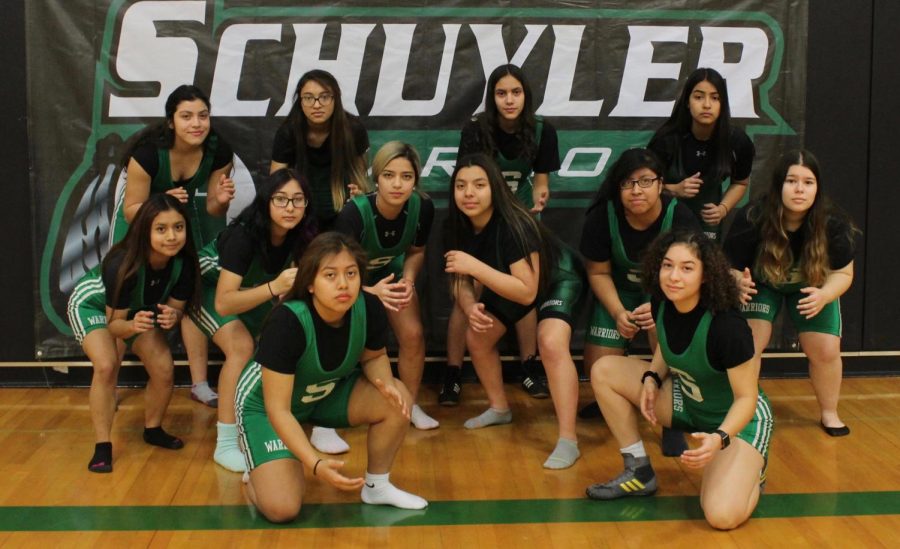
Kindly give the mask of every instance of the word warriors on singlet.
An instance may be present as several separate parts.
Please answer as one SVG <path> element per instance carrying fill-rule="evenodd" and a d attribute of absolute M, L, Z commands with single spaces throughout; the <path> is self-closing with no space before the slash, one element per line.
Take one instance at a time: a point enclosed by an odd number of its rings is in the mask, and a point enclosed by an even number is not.
<path fill-rule="evenodd" d="M 620 339 L 620 335 L 618 331 L 614 328 L 604 328 L 592 326 L 590 330 L 590 336 L 616 340 Z"/>

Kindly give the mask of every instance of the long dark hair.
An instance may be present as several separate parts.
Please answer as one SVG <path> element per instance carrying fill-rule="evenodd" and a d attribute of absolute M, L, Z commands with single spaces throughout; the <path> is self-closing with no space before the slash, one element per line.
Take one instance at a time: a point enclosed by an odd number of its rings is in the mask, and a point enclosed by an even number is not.
<path fill-rule="evenodd" d="M 690 74 L 683 87 L 670 117 L 657 131 L 650 142 L 668 138 L 680 139 L 691 131 L 693 120 L 690 111 L 690 98 L 694 88 L 701 82 L 706 81 L 714 86 L 719 95 L 720 111 L 710 140 L 711 152 L 715 161 L 708 180 L 716 184 L 720 183 L 731 175 L 734 159 L 731 143 L 731 125 L 730 104 L 725 80 L 720 73 L 711 68 L 698 68 Z"/>
<path fill-rule="evenodd" d="M 178 105 L 185 101 L 201 100 L 206 106 L 208 110 L 212 108 L 207 94 L 197 86 L 185 84 L 174 89 L 167 98 L 165 104 L 165 119 L 142 130 L 134 137 L 130 139 L 125 148 L 125 153 L 122 162 L 125 167 L 137 148 L 147 144 L 151 144 L 160 149 L 171 149 L 174 145 L 175 134 L 172 126 Z M 205 149 L 214 131 L 211 123 L 209 131 L 203 145 Z"/>
<path fill-rule="evenodd" d="M 335 255 L 345 250 L 350 253 L 357 265 L 360 278 L 360 292 L 362 292 L 362 278 L 366 272 L 367 258 L 365 250 L 354 238 L 339 232 L 332 231 L 323 233 L 314 238 L 307 248 L 298 265 L 298 270 L 293 286 L 283 297 L 283 301 L 294 300 L 306 300 L 310 295 L 308 288 L 312 285 L 323 259 L 331 255 Z"/>
<path fill-rule="evenodd" d="M 812 153 L 806 150 L 792 150 L 781 156 L 774 169 L 769 187 L 759 201 L 750 207 L 748 214 L 750 221 L 759 228 L 761 244 L 758 253 L 757 264 L 766 280 L 775 283 L 785 282 L 789 277 L 789 271 L 795 260 L 799 259 L 799 266 L 804 279 L 814 286 L 820 286 L 824 283 L 830 269 L 830 260 L 828 252 L 828 223 L 832 216 L 844 220 L 849 230 L 843 237 L 851 240 L 859 231 L 846 214 L 835 205 L 825 194 L 818 161 Z M 784 222 L 784 207 L 782 193 L 788 170 L 795 165 L 806 167 L 814 174 L 817 184 L 817 190 L 815 200 L 803 219 L 802 228 L 806 235 L 800 259 L 793 256 Z"/>
<path fill-rule="evenodd" d="M 646 250 L 642 267 L 642 283 L 645 291 L 658 300 L 665 300 L 665 295 L 660 286 L 659 272 L 665 255 L 674 244 L 682 244 L 689 248 L 698 258 L 702 264 L 703 272 L 703 280 L 700 291 L 700 305 L 716 313 L 736 308 L 740 305 L 739 292 L 738 287 L 730 271 L 730 264 L 719 244 L 697 231 L 688 231 L 681 229 L 660 234 Z"/>
<path fill-rule="evenodd" d="M 485 111 L 475 118 L 478 129 L 478 139 L 482 147 L 482 151 L 489 156 L 496 158 L 498 154 L 498 148 L 494 138 L 494 130 L 499 127 L 499 115 L 495 98 L 495 89 L 499 81 L 506 76 L 512 76 L 521 84 L 524 95 L 524 103 L 522 112 L 519 117 L 515 133 L 516 138 L 522 145 L 521 155 L 529 164 L 533 163 L 538 151 L 538 146 L 535 135 L 536 123 L 531 88 L 525 75 L 521 68 L 512 64 L 498 66 L 488 78 L 485 102 Z"/>
<path fill-rule="evenodd" d="M 113 303 L 119 301 L 124 281 L 136 275 L 139 269 L 148 266 L 152 249 L 150 238 L 153 222 L 159 214 L 168 211 L 175 211 L 184 218 L 186 239 L 185 244 L 178 254 L 183 260 L 183 269 L 193 269 L 195 287 L 185 309 L 192 310 L 199 304 L 200 286 L 201 280 L 197 253 L 191 235 L 190 221 L 181 203 L 173 196 L 163 193 L 152 194 L 144 203 L 142 203 L 123 240 L 112 247 L 104 259 L 104 263 L 117 256 L 122 255 L 122 260 L 116 275 Z"/>
<path fill-rule="evenodd" d="M 311 192 L 307 179 L 292 168 L 283 168 L 271 174 L 257 187 L 256 194 L 251 204 L 245 207 L 220 236 L 218 245 L 223 247 L 238 225 L 244 230 L 249 233 L 265 263 L 268 258 L 267 252 L 271 238 L 271 230 L 270 203 L 273 195 L 291 181 L 297 181 L 306 199 L 311 200 Z M 316 235 L 317 230 L 313 217 L 308 211 L 304 211 L 302 220 L 287 233 L 285 243 L 294 242 L 291 256 L 294 262 L 298 261 L 306 248 Z"/>
<path fill-rule="evenodd" d="M 351 183 L 357 184 L 364 192 L 370 191 L 366 175 L 365 159 L 358 155 L 350 123 L 352 115 L 346 112 L 343 106 L 341 91 L 338 82 L 332 74 L 323 70 L 315 69 L 307 72 L 300 78 L 295 89 L 294 100 L 286 120 L 295 135 L 295 165 L 307 176 L 308 159 L 306 153 L 306 141 L 309 128 L 309 123 L 302 109 L 300 94 L 305 84 L 311 81 L 316 82 L 333 95 L 334 110 L 330 120 L 329 135 L 332 161 L 330 179 L 332 205 L 335 211 L 339 211 L 347 198 L 346 184 Z M 323 197 L 314 197 L 321 201 Z"/>
<path fill-rule="evenodd" d="M 489 182 L 493 212 L 492 216 L 498 216 L 511 233 L 516 244 L 521 250 L 529 250 L 529 242 L 539 242 L 540 293 L 546 292 L 558 256 L 550 242 L 549 233 L 542 223 L 536 220 L 515 197 L 504 179 L 496 162 L 484 154 L 478 153 L 463 157 L 457 161 L 456 167 L 450 179 L 446 242 L 447 249 L 452 250 L 464 249 L 466 236 L 472 232 L 472 222 L 458 207 L 453 197 L 456 177 L 461 169 L 476 166 L 484 169 Z M 454 274 L 452 281 L 454 285 L 459 284 L 462 278 Z M 524 257 L 529 265 L 534 268 L 529 253 Z"/>
<path fill-rule="evenodd" d="M 651 150 L 644 148 L 633 148 L 624 151 L 608 171 L 592 202 L 587 211 L 591 210 L 599 204 L 611 201 L 617 205 L 620 201 L 620 184 L 636 171 L 645 168 L 652 170 L 658 176 L 662 177 L 664 170 L 661 161 Z"/>

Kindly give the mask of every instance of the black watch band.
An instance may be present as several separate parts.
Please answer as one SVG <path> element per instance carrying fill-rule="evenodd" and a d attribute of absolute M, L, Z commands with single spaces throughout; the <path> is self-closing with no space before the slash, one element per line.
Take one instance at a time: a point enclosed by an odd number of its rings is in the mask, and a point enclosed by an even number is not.
<path fill-rule="evenodd" d="M 718 429 L 713 432 L 717 434 L 721 437 L 721 449 L 723 450 L 727 448 L 730 444 L 730 435 L 726 432 L 720 429 Z"/>
<path fill-rule="evenodd" d="M 662 381 L 659 375 L 655 372 L 651 370 L 648 370 L 643 373 L 641 380 L 642 386 L 647 377 L 651 377 L 655 382 L 658 388 L 662 388 Z"/>

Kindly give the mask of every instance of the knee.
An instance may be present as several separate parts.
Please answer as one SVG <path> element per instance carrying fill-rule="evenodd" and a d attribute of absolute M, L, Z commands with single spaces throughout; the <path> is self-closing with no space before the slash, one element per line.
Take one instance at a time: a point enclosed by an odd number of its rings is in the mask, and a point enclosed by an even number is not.
<path fill-rule="evenodd" d="M 93 363 L 93 383 L 104 385 L 115 385 L 117 376 L 117 371 L 118 363 L 111 359 L 107 360 L 98 360 Z"/>
<path fill-rule="evenodd" d="M 592 386 L 596 387 L 604 385 L 608 383 L 610 369 L 613 357 L 602 356 L 590 366 L 590 377 Z"/>
<path fill-rule="evenodd" d="M 263 506 L 257 507 L 267 520 L 273 523 L 285 523 L 293 521 L 299 514 L 301 507 L 301 501 L 292 501 L 285 498 L 275 502 L 270 502 Z"/>
<path fill-rule="evenodd" d="M 810 346 L 810 348 L 805 350 L 807 357 L 812 364 L 830 364 L 840 360 L 840 350 L 839 345 L 823 345 L 819 346 Z"/>
<path fill-rule="evenodd" d="M 732 506 L 724 505 L 715 505 L 714 508 L 704 507 L 704 515 L 707 522 L 710 526 L 718 530 L 731 530 L 738 527 L 745 522 L 748 517 L 745 512 Z"/>
<path fill-rule="evenodd" d="M 482 355 L 492 350 L 493 346 L 486 343 L 483 334 L 479 334 L 472 330 L 466 330 L 466 346 L 472 356 Z"/>
<path fill-rule="evenodd" d="M 557 363 L 568 350 L 568 348 L 564 348 L 563 342 L 560 341 L 560 338 L 554 338 L 552 334 L 545 331 L 539 331 L 537 337 L 538 348 L 541 358 L 545 365 L 549 365 Z"/>
<path fill-rule="evenodd" d="M 254 343 L 252 337 L 241 337 L 234 340 L 229 351 L 229 358 L 233 357 L 241 363 L 241 368 L 253 356 L 254 348 Z"/>
<path fill-rule="evenodd" d="M 420 352 L 424 353 L 424 333 L 421 325 L 407 327 L 401 334 L 398 334 L 398 343 L 400 347 L 409 352 Z"/>

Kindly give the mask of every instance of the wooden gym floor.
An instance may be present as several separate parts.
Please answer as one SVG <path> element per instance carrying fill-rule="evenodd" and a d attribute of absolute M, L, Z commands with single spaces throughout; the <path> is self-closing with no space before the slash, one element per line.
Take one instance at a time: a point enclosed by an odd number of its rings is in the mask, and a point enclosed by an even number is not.
<path fill-rule="evenodd" d="M 420 401 L 442 426 L 426 433 L 411 428 L 391 473 L 394 483 L 431 501 L 428 510 L 412 512 L 360 504 L 357 493 L 343 493 L 312 479 L 300 518 L 289 525 L 273 526 L 257 515 L 243 497 L 240 476 L 218 468 L 211 459 L 215 444 L 215 411 L 190 400 L 187 389 L 177 389 L 163 426 L 186 440 L 183 451 L 169 451 L 145 445 L 141 439 L 143 404 L 141 389 L 119 389 L 121 402 L 114 429 L 114 473 L 106 475 L 90 474 L 85 467 L 94 447 L 85 389 L 0 389 L 0 547 L 265 547 L 307 544 L 322 547 L 386 546 L 391 547 L 637 547 L 660 544 L 670 547 L 900 546 L 900 377 L 845 379 L 840 412 L 853 431 L 849 438 L 831 439 L 818 428 L 817 405 L 807 380 L 763 380 L 777 418 L 766 491 L 752 520 L 733 532 L 714 532 L 702 519 L 698 499 L 700 475 L 659 454 L 658 436 L 645 424 L 645 439 L 661 486 L 657 496 L 608 502 L 587 501 L 583 496 L 586 485 L 618 474 L 622 463 L 606 426 L 597 420 L 579 420 L 581 459 L 570 469 L 551 472 L 540 467 L 557 439 L 551 400 L 532 400 L 516 385 L 507 385 L 515 418 L 511 425 L 466 432 L 461 423 L 487 406 L 479 385 L 466 383 L 460 408 L 438 408 L 434 386 L 424 386 Z M 347 474 L 362 475 L 365 465 L 365 429 L 342 431 L 353 449 L 345 457 Z M 581 384 L 582 404 L 591 397 L 588 384 Z"/>

